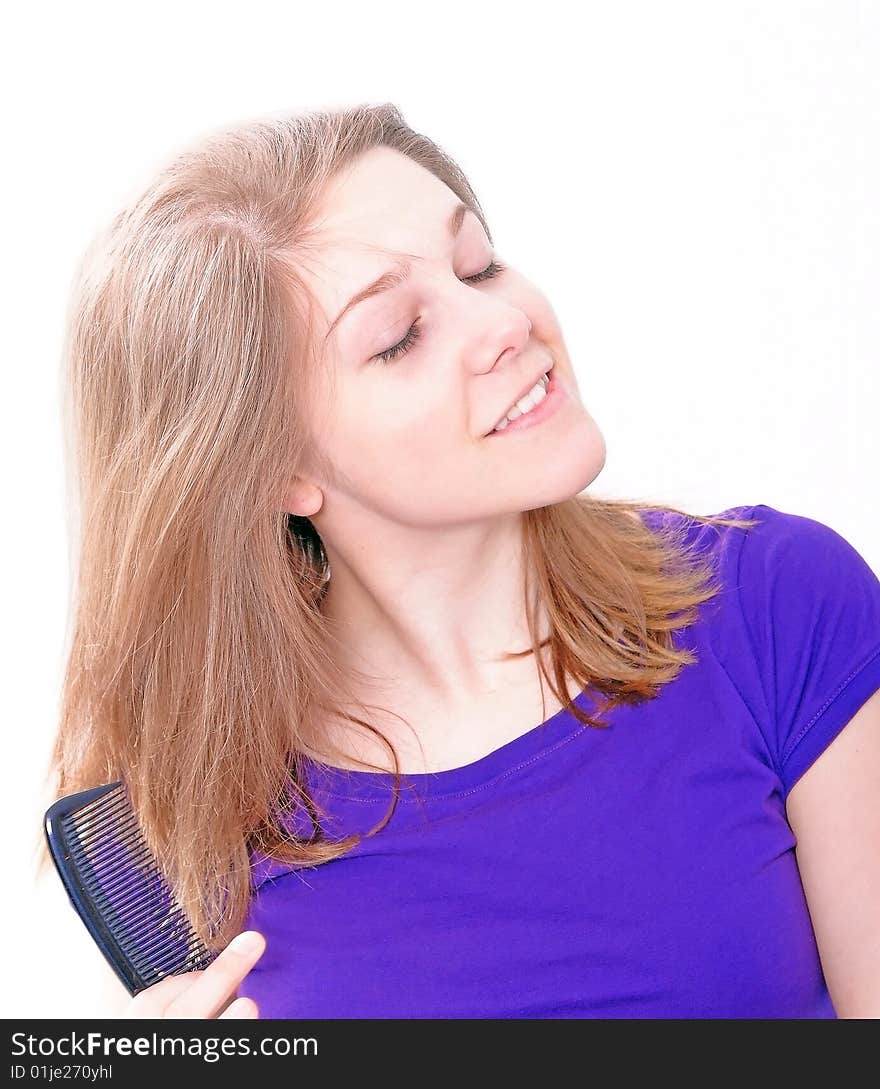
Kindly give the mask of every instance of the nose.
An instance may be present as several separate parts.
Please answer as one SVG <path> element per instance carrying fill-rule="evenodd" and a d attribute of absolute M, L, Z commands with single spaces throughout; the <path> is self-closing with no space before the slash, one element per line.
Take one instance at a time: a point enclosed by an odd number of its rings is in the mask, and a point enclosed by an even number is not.
<path fill-rule="evenodd" d="M 506 359 L 510 353 L 514 358 L 521 353 L 529 342 L 532 328 L 532 321 L 521 311 L 512 309 L 507 323 L 494 324 L 486 335 L 489 343 L 489 353 L 491 357 L 494 345 L 503 344 L 500 353 L 496 351 L 493 368 L 503 368 L 513 360 Z"/>
<path fill-rule="evenodd" d="M 498 293 L 490 293 L 478 291 L 460 281 L 451 287 L 450 305 L 452 309 L 454 322 L 460 335 L 470 342 L 469 357 L 476 360 L 483 359 L 485 366 L 480 367 L 480 371 L 489 370 L 509 363 L 508 354 L 518 355 L 528 345 L 533 325 L 532 321 L 524 311 Z"/>

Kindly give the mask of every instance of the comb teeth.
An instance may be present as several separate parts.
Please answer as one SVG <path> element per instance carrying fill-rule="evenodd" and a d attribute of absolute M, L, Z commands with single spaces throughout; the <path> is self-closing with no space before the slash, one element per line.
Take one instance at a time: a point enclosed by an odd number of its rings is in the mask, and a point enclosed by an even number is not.
<path fill-rule="evenodd" d="M 167 883 L 145 841 L 122 781 L 61 798 L 46 812 L 45 825 L 52 856 L 73 905 L 107 959 L 132 995 L 167 976 L 205 968 L 215 957 L 199 939 Z"/>

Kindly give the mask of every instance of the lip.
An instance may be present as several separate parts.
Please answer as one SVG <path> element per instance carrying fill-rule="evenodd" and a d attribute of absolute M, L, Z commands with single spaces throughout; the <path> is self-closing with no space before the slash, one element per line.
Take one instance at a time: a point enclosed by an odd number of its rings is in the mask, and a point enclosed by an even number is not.
<path fill-rule="evenodd" d="M 532 383 L 520 392 L 509 404 L 507 412 L 521 399 L 529 393 L 546 372 L 549 376 L 555 368 L 555 361 L 551 358 L 548 362 L 547 368 L 540 373 Z M 496 423 L 500 421 L 496 418 Z"/>
<path fill-rule="evenodd" d="M 541 402 L 527 413 L 522 414 L 500 431 L 492 430 L 484 437 L 489 438 L 506 436 L 512 432 L 524 431 L 541 423 L 553 414 L 563 401 L 565 397 L 565 392 L 556 375 L 555 365 L 549 372 L 546 393 Z"/>

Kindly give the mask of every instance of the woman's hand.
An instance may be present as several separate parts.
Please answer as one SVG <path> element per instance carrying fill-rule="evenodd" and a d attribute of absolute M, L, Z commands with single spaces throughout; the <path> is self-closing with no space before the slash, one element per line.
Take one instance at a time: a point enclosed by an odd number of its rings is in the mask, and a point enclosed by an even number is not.
<path fill-rule="evenodd" d="M 255 1019 L 259 1017 L 258 1005 L 248 997 L 236 997 L 237 988 L 265 950 L 265 939 L 258 931 L 245 931 L 235 937 L 206 968 L 166 977 L 135 995 L 120 1015 L 124 1018 L 206 1018 Z"/>

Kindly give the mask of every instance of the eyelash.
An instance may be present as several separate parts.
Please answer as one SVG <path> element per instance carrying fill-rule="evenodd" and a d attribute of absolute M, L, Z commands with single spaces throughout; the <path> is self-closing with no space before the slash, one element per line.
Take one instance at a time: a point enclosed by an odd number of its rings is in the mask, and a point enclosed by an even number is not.
<path fill-rule="evenodd" d="M 372 358 L 383 363 L 389 363 L 398 357 L 405 354 L 421 336 L 420 318 L 417 318 L 401 341 Z M 465 278 L 464 282 L 471 283 L 477 283 L 494 278 L 500 273 L 505 270 L 506 266 L 493 260 L 485 270 L 473 276 Z"/>

